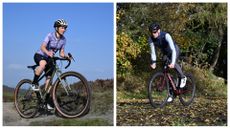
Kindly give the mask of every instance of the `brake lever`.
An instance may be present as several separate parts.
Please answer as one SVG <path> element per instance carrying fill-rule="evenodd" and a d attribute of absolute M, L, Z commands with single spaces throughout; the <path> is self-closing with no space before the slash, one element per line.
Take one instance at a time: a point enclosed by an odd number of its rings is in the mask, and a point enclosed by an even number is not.
<path fill-rule="evenodd" d="M 68 55 L 75 63 L 75 61 L 71 53 L 68 53 Z"/>

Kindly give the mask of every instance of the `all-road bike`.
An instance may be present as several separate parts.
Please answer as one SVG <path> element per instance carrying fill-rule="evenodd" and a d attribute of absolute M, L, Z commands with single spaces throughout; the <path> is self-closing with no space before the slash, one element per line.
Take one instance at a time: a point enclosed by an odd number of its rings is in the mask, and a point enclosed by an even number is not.
<path fill-rule="evenodd" d="M 38 90 L 34 90 L 32 83 L 32 80 L 28 79 L 24 79 L 19 82 L 16 87 L 14 93 L 14 103 L 17 111 L 21 117 L 26 118 L 31 118 L 36 116 L 40 110 L 47 111 L 48 109 L 47 104 L 49 99 L 53 105 L 55 110 L 59 115 L 69 118 L 79 117 L 89 112 L 90 108 L 91 94 L 91 89 L 85 77 L 79 73 L 74 71 L 70 71 L 62 73 L 62 72 L 58 64 L 57 66 L 57 61 L 67 61 L 68 63 L 65 68 L 66 69 L 71 65 L 71 59 L 65 58 L 54 57 L 50 59 L 51 66 L 49 70 L 40 77 L 38 81 L 42 80 L 51 69 L 53 71 L 51 77 L 49 85 L 48 83 L 48 88 L 44 88 L 44 86 L 38 86 Z M 38 65 L 34 65 L 32 66 L 27 66 L 34 71 Z M 71 54 L 68 52 L 69 57 L 70 57 L 74 60 Z M 53 82 L 55 75 L 56 75 L 57 79 Z"/>
<path fill-rule="evenodd" d="M 180 77 L 179 79 L 178 74 L 172 75 L 174 74 L 171 74 L 168 66 L 170 61 L 168 58 L 164 57 L 162 61 L 157 61 L 159 62 L 163 62 L 163 70 L 159 71 L 152 75 L 148 84 L 148 97 L 151 104 L 154 108 L 160 108 L 164 107 L 167 102 L 169 96 L 175 97 L 178 96 L 181 103 L 185 106 L 187 106 L 191 104 L 194 99 L 195 95 L 195 91 L 196 87 L 194 80 L 193 75 L 189 73 L 184 73 L 184 74 L 187 78 L 186 84 L 184 88 L 180 88 L 179 86 L 180 82 Z M 183 57 L 181 57 L 181 62 L 183 62 Z M 181 63 L 181 67 L 182 69 L 182 64 L 184 63 Z"/>

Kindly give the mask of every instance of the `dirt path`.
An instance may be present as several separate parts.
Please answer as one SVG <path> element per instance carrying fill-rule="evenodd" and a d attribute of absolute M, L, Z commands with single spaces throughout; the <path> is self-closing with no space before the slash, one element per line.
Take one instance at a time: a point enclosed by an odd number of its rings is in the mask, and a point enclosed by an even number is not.
<path fill-rule="evenodd" d="M 25 126 L 30 125 L 31 122 L 40 121 L 52 121 L 54 120 L 65 119 L 63 118 L 58 117 L 54 114 L 49 114 L 51 115 L 44 114 L 37 116 L 39 117 L 29 119 L 25 119 L 20 117 L 18 113 L 17 113 L 15 108 L 12 102 L 7 102 L 9 103 L 3 103 L 3 126 Z M 90 113 L 80 118 L 77 118 L 75 119 L 84 120 L 98 118 L 104 119 L 109 121 L 109 123 L 113 124 L 113 115 L 112 113 L 108 113 L 101 115 L 99 115 Z"/>
<path fill-rule="evenodd" d="M 196 98 L 194 102 L 189 107 L 185 107 L 179 102 L 178 97 L 173 103 L 169 104 L 167 104 L 164 108 L 160 109 L 156 109 L 152 108 L 150 104 L 149 105 L 148 100 L 125 100 L 118 102 L 117 107 L 117 125 L 121 125 L 124 126 L 129 125 L 139 126 L 143 125 L 162 126 L 171 126 L 173 125 L 178 126 L 191 125 L 198 126 L 196 125 L 217 126 L 226 126 L 227 124 L 227 99 L 225 98 Z"/>

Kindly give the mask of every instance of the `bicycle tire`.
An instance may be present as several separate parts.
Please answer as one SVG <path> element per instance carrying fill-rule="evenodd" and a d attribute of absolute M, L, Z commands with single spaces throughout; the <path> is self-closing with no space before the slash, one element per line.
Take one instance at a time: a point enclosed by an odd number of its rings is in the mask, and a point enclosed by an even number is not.
<path fill-rule="evenodd" d="M 169 83 L 167 77 L 165 77 L 163 72 L 158 72 L 154 74 L 150 79 L 148 86 L 148 98 L 152 107 L 156 108 L 160 108 L 165 107 L 163 106 L 167 103 L 167 99 L 169 96 Z M 158 82 L 160 83 L 156 85 L 159 85 L 161 85 L 162 87 L 159 90 L 159 86 L 158 87 L 156 86 L 155 82 L 158 77 L 162 77 L 163 79 L 162 85 L 161 84 L 161 82 Z M 159 95 L 160 102 L 159 99 L 158 101 L 156 97 L 158 97 Z M 154 94 L 153 92 L 155 88 L 156 88 L 156 90 Z M 160 96 L 161 94 L 165 96 L 162 97 Z M 156 95 L 156 96 L 155 98 L 155 96 L 152 95 Z M 164 92 L 161 91 L 164 90 Z"/>
<path fill-rule="evenodd" d="M 193 101 L 195 97 L 195 93 L 196 87 L 194 79 L 192 75 L 193 74 L 187 73 L 185 73 L 185 75 L 187 78 L 186 84 L 184 88 L 182 90 L 186 91 L 187 94 L 183 94 L 179 95 L 179 99 L 181 103 L 185 106 L 189 106 Z M 191 94 L 189 94 L 190 92 L 188 92 L 187 93 L 187 89 L 191 89 L 191 90 Z M 187 96 L 185 95 L 191 95 L 191 96 L 192 97 L 188 96 L 188 98 L 184 98 Z"/>
<path fill-rule="evenodd" d="M 52 93 L 53 95 L 53 101 L 56 108 L 59 113 L 63 116 L 67 118 L 73 118 L 82 116 L 89 112 L 91 99 L 91 89 L 87 81 L 84 76 L 83 76 L 79 73 L 73 71 L 69 71 L 69 72 L 64 73 L 60 76 L 61 80 L 65 80 L 68 77 L 76 77 L 76 79 L 79 79 L 79 82 L 74 83 L 68 86 L 72 87 L 71 91 L 68 93 L 71 93 L 70 98 L 66 98 L 69 96 L 64 96 L 66 92 L 62 92 L 65 91 L 61 86 L 62 85 L 59 79 L 56 80 L 53 89 Z M 78 108 L 80 108 L 73 104 L 73 103 L 77 102 L 81 102 L 82 101 L 83 105 L 81 105 L 82 108 L 78 111 L 75 112 L 75 108 L 77 110 Z M 79 87 L 82 86 L 85 91 L 86 94 L 80 93 L 81 90 L 77 89 L 77 87 Z M 68 102 L 68 101 L 73 98 L 73 99 L 77 99 L 81 98 L 83 100 L 80 101 L 72 100 L 72 102 Z M 67 110 L 70 110 L 71 106 L 76 106 L 73 110 L 69 111 Z M 63 98 L 67 101 L 62 103 Z M 81 96 L 85 95 L 84 98 Z M 61 98 L 62 96 L 62 100 Z M 66 105 L 64 104 L 66 103 Z M 72 90 L 73 89 L 75 90 Z M 68 104 L 70 105 L 67 105 Z"/>
<path fill-rule="evenodd" d="M 32 81 L 28 79 L 24 79 L 20 81 L 17 85 L 14 92 L 14 104 L 17 111 L 21 117 L 26 118 L 31 118 L 35 116 L 37 114 L 39 106 L 39 101 L 37 96 L 37 92 L 36 94 L 35 91 L 32 90 L 30 86 L 32 85 Z M 25 113 L 24 108 L 26 107 L 29 106 L 34 107 L 34 108 L 31 113 L 27 114 Z M 37 99 L 37 101 L 31 104 L 31 103 L 28 102 L 31 101 L 35 100 Z M 24 88 L 30 88 L 28 89 L 23 89 L 24 84 L 28 84 L 24 86 L 26 87 Z M 30 98 L 34 96 L 36 99 L 32 98 Z M 36 106 L 33 106 L 33 104 L 36 104 Z M 25 96 L 24 94 L 25 92 Z M 28 109 L 30 109 L 29 107 Z M 23 96 L 20 96 L 21 95 Z M 25 103 L 26 102 L 28 103 Z M 22 106 L 24 107 L 21 107 Z"/>

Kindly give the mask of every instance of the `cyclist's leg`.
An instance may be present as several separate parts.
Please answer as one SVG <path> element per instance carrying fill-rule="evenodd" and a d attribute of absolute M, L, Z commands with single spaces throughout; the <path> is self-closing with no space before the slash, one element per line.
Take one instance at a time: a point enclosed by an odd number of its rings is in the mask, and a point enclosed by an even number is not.
<path fill-rule="evenodd" d="M 38 54 L 35 54 L 34 56 L 34 60 L 37 65 L 39 65 L 35 70 L 33 82 L 33 84 L 37 84 L 38 82 L 38 80 L 41 74 L 44 70 L 47 63 L 47 62 L 43 56 Z"/>
<path fill-rule="evenodd" d="M 180 82 L 180 87 L 183 88 L 185 86 L 186 82 L 187 79 L 182 70 L 180 66 L 177 62 L 178 62 L 178 57 L 179 59 L 180 52 L 177 52 L 176 56 L 177 55 L 176 59 L 175 68 L 175 69 L 178 74 L 181 81 Z"/>
<path fill-rule="evenodd" d="M 175 69 L 178 74 L 180 78 L 184 78 L 185 77 L 184 73 L 183 73 L 181 68 L 179 64 L 175 63 Z"/>
<path fill-rule="evenodd" d="M 46 78 L 45 85 L 45 91 L 49 90 L 48 89 L 49 84 L 50 82 L 51 76 L 47 76 Z"/>
<path fill-rule="evenodd" d="M 51 62 L 48 58 L 47 60 L 47 64 L 44 70 L 46 74 L 45 73 L 46 78 L 45 85 L 45 91 L 49 90 L 48 89 L 49 84 L 51 79 L 52 74 L 54 70 Z"/>
<path fill-rule="evenodd" d="M 185 76 L 180 66 L 177 62 L 178 62 L 178 59 L 180 55 L 180 51 L 178 51 L 180 50 L 176 51 L 176 59 L 175 66 L 174 66 L 176 71 L 180 78 L 184 78 Z"/>
<path fill-rule="evenodd" d="M 46 62 L 45 60 L 41 60 L 39 63 L 39 66 L 36 68 L 35 73 L 35 74 L 40 76 L 42 72 L 43 72 L 45 68 L 47 63 Z"/>
<path fill-rule="evenodd" d="M 46 95 L 46 99 L 47 107 L 50 111 L 51 110 L 55 107 L 54 106 L 51 95 L 52 94 L 48 93 Z M 45 88 L 46 93 L 49 89 L 49 86 L 51 78 L 51 76 L 48 76 L 46 77 Z M 50 91 L 49 90 L 49 92 L 50 92 Z"/>
<path fill-rule="evenodd" d="M 52 74 L 54 70 L 52 64 L 52 63 L 48 58 L 47 61 L 48 62 L 45 69 L 44 68 L 46 78 L 45 85 L 45 91 L 47 92 L 51 92 L 49 91 L 48 91 L 50 87 L 49 87 L 51 79 Z M 54 106 L 51 95 L 50 93 L 47 93 L 46 98 L 47 108 L 50 110 L 54 109 Z"/>

